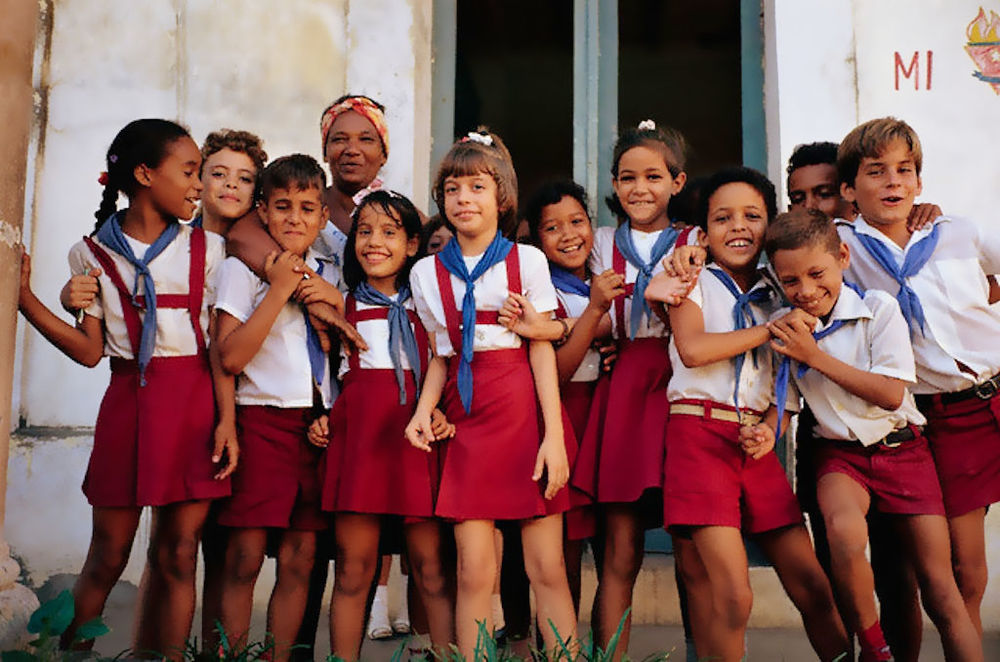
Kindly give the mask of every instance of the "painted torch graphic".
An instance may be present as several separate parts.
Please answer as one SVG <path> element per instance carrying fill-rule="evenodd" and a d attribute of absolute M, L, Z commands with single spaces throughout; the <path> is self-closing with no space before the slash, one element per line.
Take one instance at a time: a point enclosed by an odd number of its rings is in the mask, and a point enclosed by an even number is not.
<path fill-rule="evenodd" d="M 977 78 L 990 84 L 994 91 L 1000 96 L 1000 16 L 991 10 L 989 21 L 984 10 L 981 6 L 978 15 L 968 26 L 966 31 L 968 39 L 966 50 L 979 69 L 972 74 Z"/>

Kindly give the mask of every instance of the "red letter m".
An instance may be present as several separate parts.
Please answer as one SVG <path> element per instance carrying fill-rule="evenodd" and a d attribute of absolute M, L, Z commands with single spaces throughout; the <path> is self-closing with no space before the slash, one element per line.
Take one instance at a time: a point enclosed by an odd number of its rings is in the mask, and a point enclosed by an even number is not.
<path fill-rule="evenodd" d="M 908 67 L 905 66 L 899 52 L 895 52 L 895 90 L 899 91 L 900 75 L 900 71 L 905 78 L 913 77 L 914 85 L 914 90 L 919 90 L 919 51 L 915 51 L 910 62 Z"/>

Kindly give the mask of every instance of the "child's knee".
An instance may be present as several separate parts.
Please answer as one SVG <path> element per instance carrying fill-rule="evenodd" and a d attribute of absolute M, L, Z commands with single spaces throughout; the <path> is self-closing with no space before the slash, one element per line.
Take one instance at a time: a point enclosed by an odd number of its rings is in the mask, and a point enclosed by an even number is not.
<path fill-rule="evenodd" d="M 197 565 L 198 539 L 194 536 L 180 536 L 157 541 L 149 547 L 148 558 L 152 569 L 162 574 L 168 579 L 179 581 L 192 581 L 196 573 Z"/>
<path fill-rule="evenodd" d="M 618 546 L 612 549 L 609 545 L 605 550 L 602 568 L 602 579 L 606 577 L 612 579 L 629 583 L 634 583 L 641 567 L 641 556 L 637 556 L 631 548 Z"/>
<path fill-rule="evenodd" d="M 988 571 L 985 562 L 973 561 L 960 561 L 953 558 L 953 567 L 954 577 L 963 598 L 966 602 L 973 601 L 981 601 L 984 595 L 988 578 Z"/>
<path fill-rule="evenodd" d="M 460 557 L 458 566 L 457 581 L 458 590 L 463 593 L 491 593 L 496 577 L 496 563 L 478 563 L 471 559 L 464 559 Z"/>
<path fill-rule="evenodd" d="M 545 587 L 550 588 L 566 583 L 566 572 L 564 560 L 561 554 L 544 553 L 525 557 L 525 570 L 531 584 L 535 587 Z"/>
<path fill-rule="evenodd" d="M 855 555 L 864 552 L 868 544 L 865 520 L 851 513 L 835 513 L 824 516 L 829 547 L 832 555 Z"/>
<path fill-rule="evenodd" d="M 443 565 L 439 559 L 415 555 L 411 553 L 409 557 L 409 564 L 411 573 L 421 590 L 428 596 L 439 597 L 447 593 L 447 580 Z"/>
<path fill-rule="evenodd" d="M 753 601 L 753 594 L 749 586 L 728 586 L 721 590 L 716 590 L 713 595 L 713 605 L 717 617 L 721 618 L 731 627 L 741 627 L 747 623 L 750 617 Z"/>
<path fill-rule="evenodd" d="M 251 584 L 255 582 L 263 562 L 264 551 L 251 546 L 237 545 L 228 551 L 226 563 L 226 582 L 237 584 Z"/>
<path fill-rule="evenodd" d="M 335 587 L 337 592 L 349 595 L 357 595 L 363 592 L 367 593 L 374 577 L 377 558 L 342 551 L 338 556 L 335 566 Z"/>

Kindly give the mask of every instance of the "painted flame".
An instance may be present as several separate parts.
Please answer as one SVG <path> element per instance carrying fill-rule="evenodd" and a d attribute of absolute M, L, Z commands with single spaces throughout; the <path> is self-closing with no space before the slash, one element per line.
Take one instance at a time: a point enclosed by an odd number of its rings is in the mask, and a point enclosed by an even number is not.
<path fill-rule="evenodd" d="M 967 27 L 967 35 L 970 43 L 983 43 L 1000 41 L 1000 15 L 991 10 L 990 17 L 988 21 L 984 9 L 980 7 L 978 15 Z"/>

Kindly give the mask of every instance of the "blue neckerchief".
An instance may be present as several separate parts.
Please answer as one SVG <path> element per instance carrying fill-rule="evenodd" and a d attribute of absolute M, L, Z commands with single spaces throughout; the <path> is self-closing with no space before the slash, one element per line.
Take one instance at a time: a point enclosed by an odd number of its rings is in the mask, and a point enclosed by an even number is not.
<path fill-rule="evenodd" d="M 353 295 L 359 302 L 369 305 L 389 308 L 388 315 L 389 337 L 388 342 L 389 352 L 399 389 L 399 404 L 406 404 L 406 395 L 405 376 L 401 358 L 404 352 L 414 374 L 417 398 L 419 398 L 421 382 L 421 372 L 420 353 L 413 328 L 410 322 L 407 311 L 403 304 L 412 296 L 408 285 L 401 286 L 394 300 L 378 290 L 365 281 L 355 288 Z"/>
<path fill-rule="evenodd" d="M 911 336 L 916 332 L 915 324 L 924 333 L 925 316 L 917 293 L 907 284 L 907 279 L 917 274 L 929 260 L 937 246 L 940 225 L 935 225 L 929 234 L 915 243 L 905 256 L 901 267 L 897 267 L 895 260 L 888 247 L 875 237 L 860 232 L 852 225 L 850 226 L 859 242 L 875 260 L 877 264 L 897 282 L 900 288 L 896 296 L 902 313 L 910 329 Z"/>
<path fill-rule="evenodd" d="M 786 356 L 780 360 L 775 379 L 775 396 L 778 418 L 777 417 L 776 439 L 780 438 L 782 421 L 786 402 L 792 359 Z M 812 334 L 817 343 L 822 339 L 843 327 L 846 321 L 838 319 L 831 322 L 829 326 L 818 332 Z M 851 289 L 863 298 L 865 293 L 858 285 L 844 280 L 843 285 Z M 808 365 L 799 364 L 797 370 L 797 377 L 801 379 L 810 369 Z"/>
<path fill-rule="evenodd" d="M 312 378 L 317 389 L 319 389 L 325 375 L 327 358 L 324 352 L 317 332 L 310 320 L 308 310 L 303 304 L 302 308 L 305 320 L 306 332 L 307 348 L 311 371 Z M 316 271 L 317 276 L 321 277 L 324 269 L 324 262 L 319 259 Z"/>
<path fill-rule="evenodd" d="M 203 218 L 200 214 L 194 218 L 188 225 L 192 228 L 203 228 Z"/>
<path fill-rule="evenodd" d="M 653 270 L 660 261 L 664 257 L 679 235 L 678 231 L 671 227 L 665 228 L 657 239 L 652 248 L 649 263 L 643 262 L 638 254 L 631 236 L 631 223 L 627 222 L 622 224 L 616 229 L 614 237 L 615 244 L 624 258 L 637 269 L 638 273 L 633 291 L 628 338 L 634 340 L 643 314 L 650 315 L 652 311 L 644 297 L 645 290 L 652 276 Z"/>
<path fill-rule="evenodd" d="M 590 287 L 587 283 L 568 271 L 551 263 L 549 264 L 552 283 L 557 290 L 589 298 L 590 294 Z"/>
<path fill-rule="evenodd" d="M 491 267 L 505 260 L 514 244 L 498 232 L 470 274 L 467 269 L 457 238 L 452 238 L 437 255 L 449 273 L 455 276 L 465 284 L 465 292 L 462 305 L 462 327 L 461 331 L 462 347 L 453 349 L 461 352 L 457 378 L 457 384 L 462 404 L 467 414 L 471 413 L 471 407 L 473 392 L 473 383 L 471 366 L 474 350 L 476 307 L 474 294 L 475 282 Z M 444 302 L 444 305 L 454 305 L 453 302 Z"/>
<path fill-rule="evenodd" d="M 731 276 L 721 269 L 709 266 L 708 271 L 718 279 L 736 299 L 733 309 L 733 324 L 734 330 L 740 330 L 756 324 L 750 304 L 755 303 L 759 304 L 768 300 L 772 294 L 769 286 L 753 289 L 745 293 L 741 292 Z M 739 411 L 738 393 L 740 385 L 740 379 L 745 359 L 745 353 L 734 357 L 735 371 L 735 381 L 733 397 L 734 405 Z M 751 352 L 755 368 L 757 364 L 756 347 Z"/>
<path fill-rule="evenodd" d="M 149 247 L 141 259 L 136 257 L 121 228 L 120 218 L 124 216 L 124 210 L 112 215 L 95 233 L 97 239 L 127 260 L 136 269 L 136 278 L 132 291 L 132 304 L 139 308 L 136 298 L 141 280 L 145 299 L 146 310 L 143 320 L 137 358 L 140 374 L 140 385 L 145 386 L 145 371 L 152 357 L 156 342 L 156 325 L 157 308 L 154 281 L 148 266 L 178 235 L 180 227 L 179 222 L 170 222 L 159 236 Z"/>

